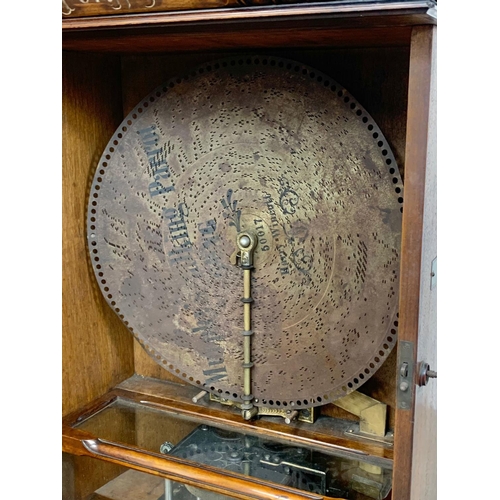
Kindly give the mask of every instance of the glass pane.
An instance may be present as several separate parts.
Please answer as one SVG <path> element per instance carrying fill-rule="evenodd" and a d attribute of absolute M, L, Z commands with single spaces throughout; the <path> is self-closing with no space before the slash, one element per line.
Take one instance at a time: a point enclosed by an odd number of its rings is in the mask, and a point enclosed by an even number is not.
<path fill-rule="evenodd" d="M 199 464 L 203 464 L 281 485 L 328 496 L 353 500 L 384 499 L 390 491 L 392 471 L 366 462 L 332 453 L 326 453 L 282 441 L 273 441 L 259 435 L 243 434 L 232 430 L 209 426 L 197 421 L 122 399 L 118 399 L 107 407 L 76 426 L 93 434 L 101 439 L 133 445 L 151 452 L 167 454 Z M 205 492 L 201 496 L 196 488 L 167 481 L 167 498 L 212 500 L 226 498 L 218 494 Z"/>
<path fill-rule="evenodd" d="M 100 499 L 104 498 L 107 500 L 215 500 L 233 500 L 234 497 L 213 492 L 199 487 L 195 487 L 186 485 L 134 470 L 129 470 L 96 491 Z"/>

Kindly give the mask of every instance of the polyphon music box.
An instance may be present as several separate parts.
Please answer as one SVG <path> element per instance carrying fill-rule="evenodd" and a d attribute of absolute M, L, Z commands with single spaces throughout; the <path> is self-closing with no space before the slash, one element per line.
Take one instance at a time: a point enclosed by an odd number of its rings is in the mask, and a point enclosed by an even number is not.
<path fill-rule="evenodd" d="M 431 499 L 436 497 L 436 392 L 435 321 L 437 270 L 435 231 L 435 3 L 426 1 L 224 2 L 199 0 L 83 2 L 63 1 L 63 90 L 64 274 L 63 293 L 63 499 L 151 500 L 242 499 Z"/>

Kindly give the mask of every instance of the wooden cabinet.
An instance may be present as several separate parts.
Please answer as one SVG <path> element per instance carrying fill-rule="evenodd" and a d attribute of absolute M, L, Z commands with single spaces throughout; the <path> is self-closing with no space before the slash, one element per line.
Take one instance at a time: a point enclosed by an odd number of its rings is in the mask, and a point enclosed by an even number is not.
<path fill-rule="evenodd" d="M 196 424 L 209 423 L 229 429 L 329 451 L 346 448 L 367 454 L 377 464 L 392 467 L 392 499 L 429 500 L 436 497 L 436 381 L 418 386 L 420 362 L 426 362 L 436 370 L 436 290 L 431 279 L 436 256 L 436 220 L 435 69 L 436 15 L 434 2 L 329 2 L 284 4 L 235 6 L 219 8 L 201 0 L 188 10 L 132 12 L 88 17 L 63 17 L 63 436 L 65 495 L 68 499 L 101 498 L 103 489 L 128 468 L 193 485 L 202 485 L 211 491 L 239 498 L 319 498 L 298 490 L 278 488 L 268 482 L 224 473 L 177 458 L 162 456 L 145 445 L 162 426 L 183 438 Z M 248 424 L 222 408 L 191 403 L 193 389 L 152 361 L 105 302 L 94 279 L 87 249 L 86 210 L 91 180 L 100 156 L 117 127 L 139 100 L 163 82 L 191 67 L 226 56 L 257 53 L 289 58 L 321 70 L 343 84 L 371 114 L 387 138 L 401 172 L 405 188 L 400 275 L 398 344 L 377 373 L 359 390 L 388 405 L 388 427 L 394 434 L 393 445 L 351 439 L 334 428 L 290 426 L 265 420 Z M 165 411 L 167 420 L 155 420 L 153 428 L 148 416 L 135 414 L 131 430 L 128 414 L 119 413 L 86 430 L 81 425 L 88 416 L 121 400 Z M 410 365 L 409 396 L 400 403 L 402 361 Z M 344 422 L 356 418 L 333 405 L 325 405 L 323 415 Z M 181 415 L 183 423 L 167 424 L 171 414 Z"/>

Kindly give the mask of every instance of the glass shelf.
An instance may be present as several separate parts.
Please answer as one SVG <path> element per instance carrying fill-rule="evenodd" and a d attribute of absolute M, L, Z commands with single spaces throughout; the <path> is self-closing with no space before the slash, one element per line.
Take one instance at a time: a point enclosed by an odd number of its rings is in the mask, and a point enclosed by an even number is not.
<path fill-rule="evenodd" d="M 88 439 L 81 440 L 86 447 L 105 459 L 121 459 L 124 464 L 133 459 L 127 456 L 127 450 L 140 462 L 137 456 L 151 457 L 157 462 L 164 459 L 205 471 L 214 472 L 242 480 L 251 479 L 270 488 L 297 490 L 314 495 L 306 498 L 331 498 L 365 500 L 386 498 L 391 488 L 392 468 L 373 461 L 369 456 L 349 456 L 341 451 L 320 451 L 294 442 L 284 435 L 271 438 L 250 427 L 240 432 L 222 422 L 202 423 L 202 419 L 171 410 L 151 407 L 148 403 L 133 401 L 123 397 L 115 397 L 75 421 L 70 428 Z M 199 487 L 203 480 L 190 484 L 163 478 L 154 488 L 162 488 L 161 500 L 209 500 L 234 498 L 227 491 L 206 491 Z M 112 480 L 118 483 L 131 479 L 122 475 Z M 109 457 L 101 448 L 111 450 Z"/>

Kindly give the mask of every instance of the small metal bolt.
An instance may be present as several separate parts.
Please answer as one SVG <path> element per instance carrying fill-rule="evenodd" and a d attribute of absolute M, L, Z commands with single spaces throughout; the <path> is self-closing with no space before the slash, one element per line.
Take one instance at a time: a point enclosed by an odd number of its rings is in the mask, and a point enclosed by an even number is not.
<path fill-rule="evenodd" d="M 201 430 L 206 431 L 208 430 L 208 426 L 204 425 L 202 425 L 201 428 Z"/>
<path fill-rule="evenodd" d="M 203 397 L 207 395 L 207 391 L 202 391 L 200 392 L 192 398 L 192 400 L 195 404 L 196 403 L 202 399 Z"/>
<path fill-rule="evenodd" d="M 408 375 L 408 363 L 404 362 L 401 366 L 400 373 L 403 377 L 407 377 Z"/>
<path fill-rule="evenodd" d="M 160 446 L 160 453 L 164 454 L 168 454 L 174 447 L 175 446 L 171 443 L 167 441 Z"/>
<path fill-rule="evenodd" d="M 243 235 L 242 237 L 241 235 L 239 242 L 242 247 L 246 248 L 250 246 L 251 241 L 249 237 L 245 235 Z"/>
<path fill-rule="evenodd" d="M 406 392 L 408 390 L 409 386 L 410 385 L 406 382 L 402 382 L 399 387 L 401 391 Z"/>
<path fill-rule="evenodd" d="M 437 378 L 437 372 L 433 370 L 430 370 L 429 364 L 426 362 L 420 362 L 418 365 L 418 375 L 417 384 L 421 387 L 427 385 L 429 378 Z"/>

